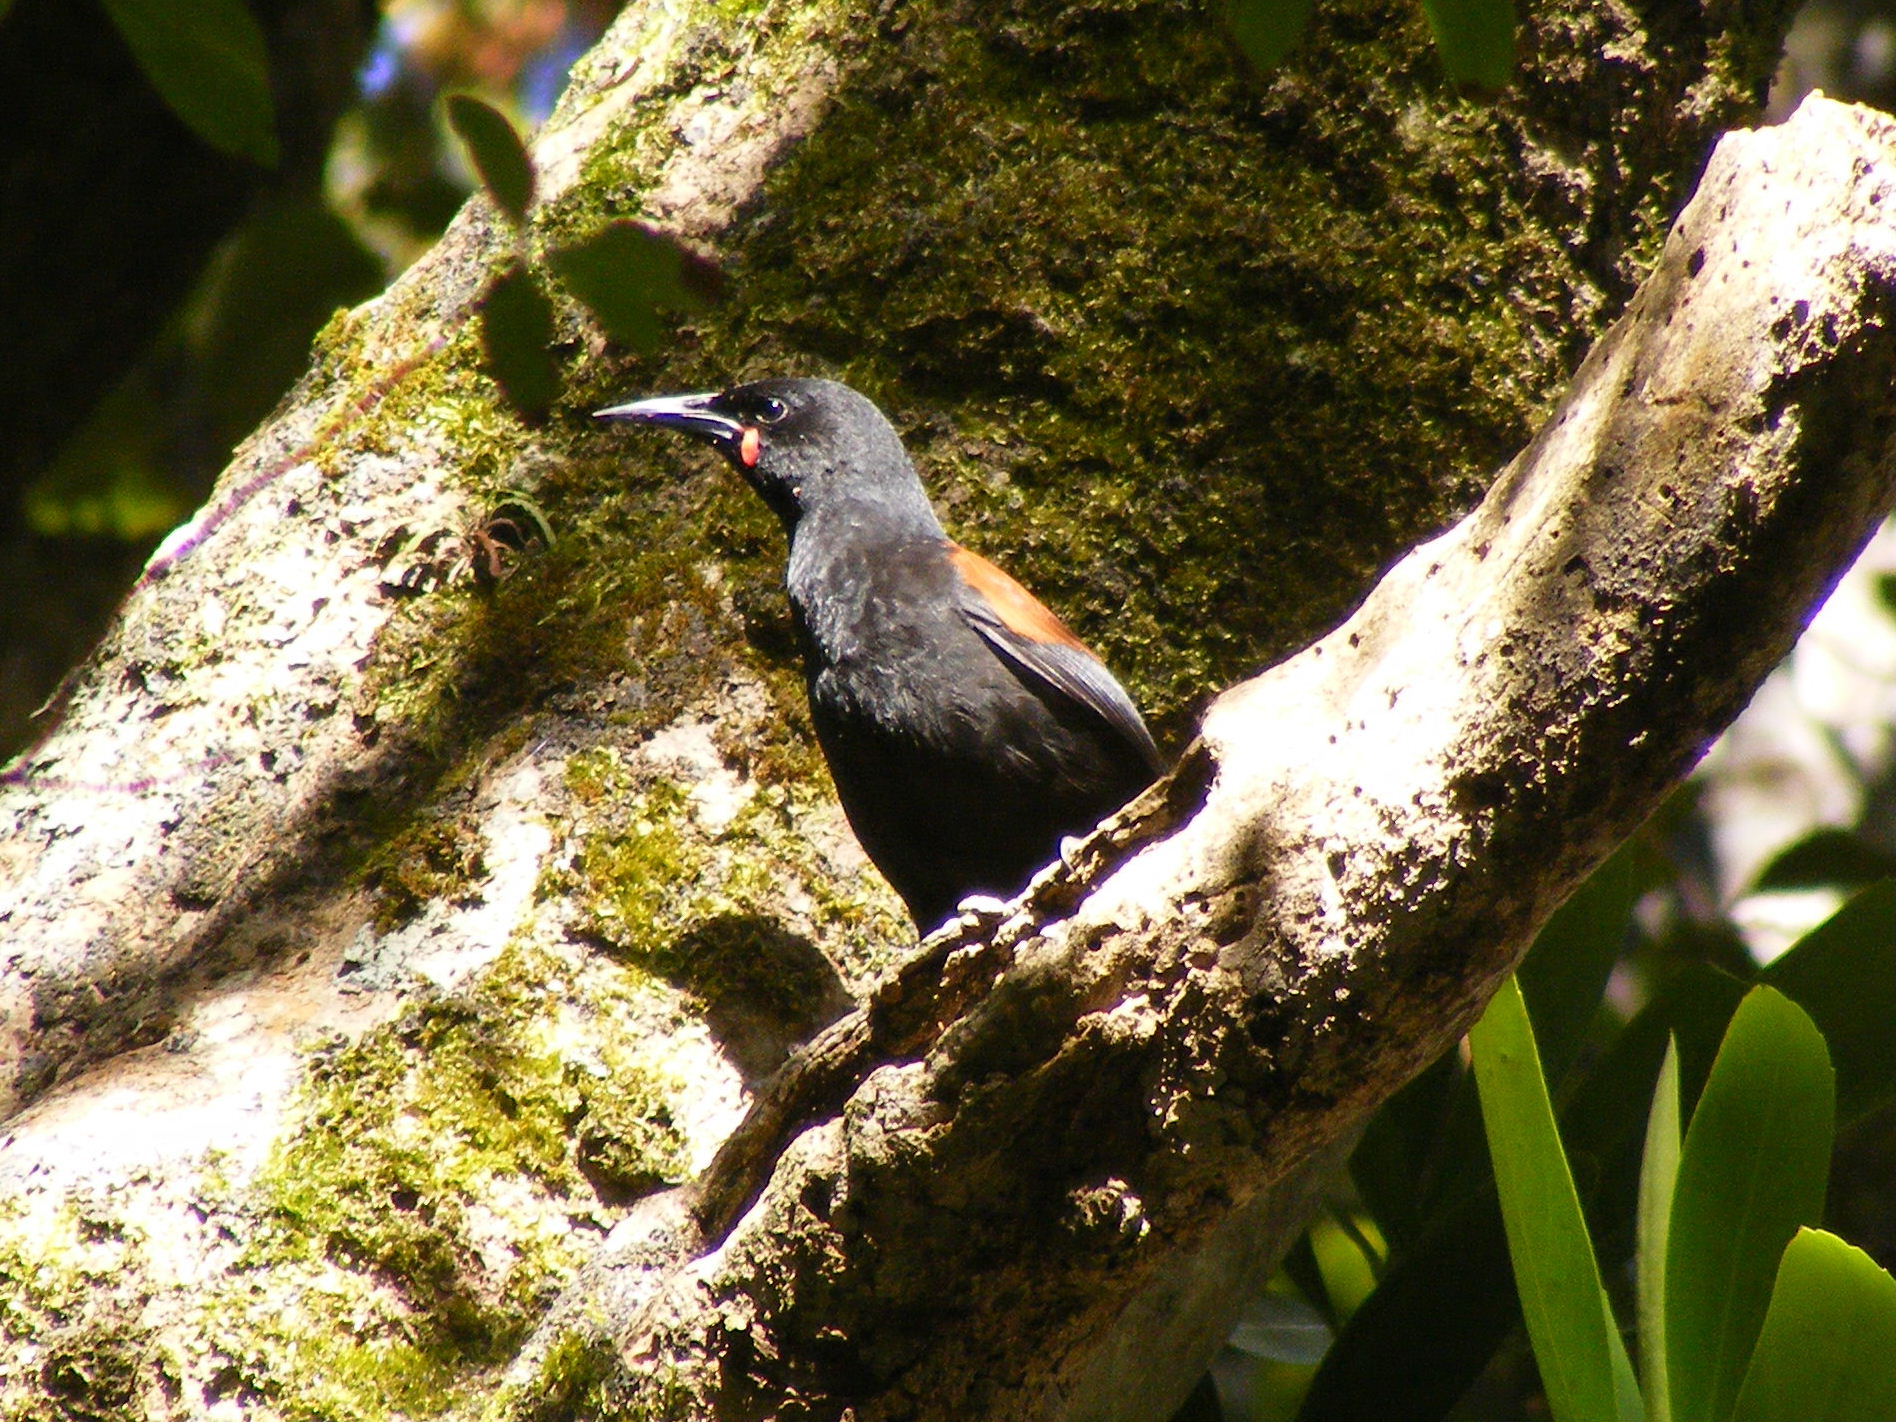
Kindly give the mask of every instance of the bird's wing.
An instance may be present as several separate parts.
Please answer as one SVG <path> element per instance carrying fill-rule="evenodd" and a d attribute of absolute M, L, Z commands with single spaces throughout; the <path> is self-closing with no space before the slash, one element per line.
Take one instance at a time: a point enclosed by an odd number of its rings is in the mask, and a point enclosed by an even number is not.
<path fill-rule="evenodd" d="M 1064 623 L 1007 573 L 968 549 L 950 543 L 948 556 L 964 588 L 961 612 L 975 630 L 1015 668 L 1043 681 L 1100 718 L 1144 758 L 1156 777 L 1166 768 L 1146 725 L 1129 696 L 1107 668 Z"/>

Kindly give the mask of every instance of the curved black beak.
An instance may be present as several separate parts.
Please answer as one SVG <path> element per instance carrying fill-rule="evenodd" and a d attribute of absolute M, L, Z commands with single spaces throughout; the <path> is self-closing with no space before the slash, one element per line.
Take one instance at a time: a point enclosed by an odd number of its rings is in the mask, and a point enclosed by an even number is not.
<path fill-rule="evenodd" d="M 744 427 L 739 421 L 712 408 L 720 397 L 716 392 L 685 395 L 658 397 L 621 404 L 594 412 L 595 419 L 642 422 L 675 429 L 707 439 L 722 449 L 734 449 L 743 437 Z"/>

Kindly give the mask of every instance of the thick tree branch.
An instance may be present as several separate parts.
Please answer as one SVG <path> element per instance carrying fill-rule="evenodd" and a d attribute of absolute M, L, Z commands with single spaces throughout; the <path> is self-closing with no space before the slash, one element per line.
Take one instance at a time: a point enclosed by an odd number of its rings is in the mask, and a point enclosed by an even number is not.
<path fill-rule="evenodd" d="M 1620 306 L 1710 137 L 1744 112 L 1776 41 L 1766 12 L 1667 14 L 1554 0 L 1529 17 L 1522 82 L 1492 107 L 1447 91 L 1412 6 L 1341 0 L 1294 70 L 1254 83 L 1202 12 L 1161 1 L 770 5 L 743 15 L 655 2 L 629 5 L 534 147 L 544 183 L 525 238 L 533 255 L 627 215 L 660 220 L 724 260 L 736 295 L 651 361 L 628 360 L 563 304 L 561 405 L 531 429 L 498 400 L 472 322 L 487 279 L 519 246 L 479 198 L 397 288 L 324 332 L 311 375 L 237 457 L 209 507 L 162 552 L 44 737 L 0 785 L 0 1272 L 10 1279 L 0 1409 L 41 1416 L 52 1378 L 101 1413 L 132 1389 L 187 1411 L 327 1415 L 481 1410 L 503 1362 L 623 1215 L 630 1218 L 511 1374 L 523 1412 L 548 1416 L 596 1382 L 695 1414 L 891 1412 L 1122 1416 L 1177 1392 L 1359 1114 L 1462 1021 L 1537 919 L 1736 701 L 1850 541 L 1837 531 L 1885 474 L 1841 452 L 1878 448 L 1844 371 L 1886 360 L 1887 285 L 1848 299 L 1799 289 L 1811 343 L 1760 429 L 1695 405 L 1608 401 L 1569 420 L 1644 449 L 1634 405 L 1809 464 L 1805 495 L 1770 484 L 1731 511 L 1680 473 L 1670 519 L 1647 472 L 1603 479 L 1597 510 L 1562 523 L 1559 577 L 1536 584 L 1511 556 L 1546 485 L 1517 472 L 1482 569 L 1460 533 L 1363 612 L 1361 648 L 1334 640 L 1265 681 L 1299 703 L 1251 745 L 1279 692 L 1227 699 L 1177 781 L 1040 886 L 1022 913 L 932 944 L 734 1127 L 783 1055 L 910 948 L 829 804 L 800 716 L 769 517 L 713 465 L 602 439 L 585 414 L 610 397 L 787 370 L 846 375 L 892 410 L 956 528 L 1017 564 L 1181 734 L 1200 693 L 1330 627 L 1387 561 L 1445 519 L 1529 429 L 1608 309 Z M 547 510 L 559 544 L 494 590 L 451 581 L 461 530 L 520 488 Z M 1454 643 L 1426 615 L 1481 605 L 1515 643 L 1474 624 Z M 1704 610 L 1693 578 L 1736 590 L 1725 623 Z M 1799 497 L 1824 536 L 1780 547 Z M 1674 293 L 1694 308 L 1722 256 Z"/>
<path fill-rule="evenodd" d="M 769 1093 L 699 1192 L 630 1221 L 579 1297 L 606 1307 L 631 1398 L 714 1416 L 777 1415 L 795 1399 L 811 1416 L 1008 1418 L 1158 1416 L 1179 1399 L 1219 1338 L 1188 1261 L 1230 1263 L 1234 1224 L 1251 1233 L 1239 1273 L 1267 1268 L 1293 1236 L 1313 1165 L 1335 1157 L 1370 1111 L 1463 1031 L 1555 905 L 1649 812 L 1743 705 L 1891 501 L 1896 468 L 1896 123 L 1814 99 L 1783 127 L 1728 136 L 1629 311 L 1592 352 L 1560 407 L 1470 518 L 1397 564 L 1351 621 L 1314 647 L 1218 700 L 1174 785 L 1081 852 L 1084 899 L 1056 872 L 1004 923 L 945 933 L 883 995 L 809 1048 L 804 1102 Z M 767 1161 L 771 1174 L 753 1200 L 741 1183 Z M 574 1299 L 548 1332 L 578 1327 Z"/>
<path fill-rule="evenodd" d="M 413 804 L 439 769 L 432 702 L 461 691 L 428 671 L 403 643 L 418 634 L 390 567 L 411 544 L 441 550 L 424 572 L 439 581 L 478 509 L 461 467 L 477 440 L 445 428 L 429 382 L 478 380 L 477 313 L 489 274 L 513 252 L 514 234 L 478 199 L 384 297 L 338 319 L 319 339 L 312 369 L 280 411 L 238 450 L 211 501 L 156 552 L 91 664 L 69 685 L 40 739 L 0 779 L 0 921 L 10 950 L 0 964 L 0 1119 L 90 1064 L 165 1037 L 209 984 L 281 955 L 286 940 L 351 932 L 361 896 L 336 891 L 360 856 L 365 806 L 387 813 Z M 668 11 L 631 10 L 574 85 L 537 146 L 540 224 L 555 228 L 591 211 L 599 192 L 579 184 L 583 161 L 632 133 L 650 134 L 635 166 L 648 209 L 689 239 L 719 234 L 774 160 L 822 114 L 851 43 L 803 13 L 769 18 L 745 30 L 743 54 L 724 69 L 730 88 L 696 82 L 720 57 Z M 503 431 L 483 457 L 529 465 L 542 459 L 521 427 Z M 326 472 L 340 462 L 352 470 L 346 485 Z M 366 684 L 362 672 L 380 659 L 381 677 Z"/>

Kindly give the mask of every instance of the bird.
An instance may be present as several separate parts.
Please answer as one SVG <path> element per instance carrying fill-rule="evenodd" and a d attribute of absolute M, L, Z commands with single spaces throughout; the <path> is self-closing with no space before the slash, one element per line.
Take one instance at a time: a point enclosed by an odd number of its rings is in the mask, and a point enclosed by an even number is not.
<path fill-rule="evenodd" d="M 1058 854 L 1061 837 L 1085 833 L 1157 779 L 1166 765 L 1135 703 L 1099 658 L 1051 611 L 1002 569 L 947 537 L 897 431 L 872 400 L 845 384 L 823 378 L 771 378 L 712 392 L 642 399 L 597 411 L 596 418 L 679 430 L 711 444 L 777 515 L 788 538 L 785 584 L 803 662 L 812 725 L 846 816 L 863 849 L 905 903 L 918 931 L 928 933 L 975 899 L 1009 899 Z"/>

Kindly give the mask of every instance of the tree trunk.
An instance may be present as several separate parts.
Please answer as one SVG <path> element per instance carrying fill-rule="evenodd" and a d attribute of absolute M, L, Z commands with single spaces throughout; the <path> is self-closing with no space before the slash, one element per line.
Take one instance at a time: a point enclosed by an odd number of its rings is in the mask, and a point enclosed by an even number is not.
<path fill-rule="evenodd" d="M 892 409 L 951 518 L 1059 605 L 1180 738 L 1201 693 L 1323 631 L 1526 434 L 1643 265 L 1713 131 L 1738 113 L 1775 43 L 1763 34 L 1605 32 L 1592 6 L 1537 18 L 1517 91 L 1492 109 L 1446 94 L 1408 11 L 1339 10 L 1292 73 L 1250 84 L 1207 22 L 1170 6 L 766 11 L 736 37 L 658 6 L 629 8 L 540 140 L 535 252 L 638 210 L 724 259 L 733 295 L 656 361 L 622 361 L 564 311 L 565 398 L 541 429 L 513 420 L 484 376 L 469 314 L 514 239 L 482 200 L 387 297 L 331 323 L 307 380 L 238 456 L 212 503 L 160 552 L 48 734 L 7 775 L 3 1052 L 14 1113 L 0 1144 L 4 1406 L 165 1416 L 563 1415 L 1069 1417 L 1157 1415 L 1183 1394 L 1366 1113 L 1461 1031 L 1555 904 L 1657 801 L 1747 697 L 1892 497 L 1896 163 L 1889 122 L 1815 101 L 1788 127 L 1729 139 L 1642 291 L 1472 516 L 1402 559 L 1340 630 L 1214 703 L 1176 773 L 997 921 L 964 922 L 917 950 L 830 806 L 800 705 L 768 516 L 705 459 L 592 429 L 584 414 L 611 397 L 795 369 L 843 374 Z M 519 490 L 547 511 L 557 542 L 493 589 L 467 577 L 466 531 Z"/>

